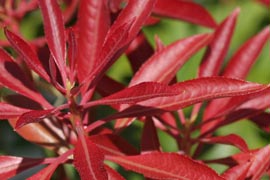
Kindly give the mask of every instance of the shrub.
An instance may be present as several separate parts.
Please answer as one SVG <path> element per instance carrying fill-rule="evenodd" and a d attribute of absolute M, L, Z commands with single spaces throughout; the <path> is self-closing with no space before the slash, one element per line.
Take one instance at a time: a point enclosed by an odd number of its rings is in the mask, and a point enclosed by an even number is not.
<path fill-rule="evenodd" d="M 264 46 L 269 38 L 269 26 L 263 28 L 260 32 L 249 39 L 225 62 L 240 9 L 236 8 L 231 14 L 220 23 L 216 22 L 209 12 L 199 4 L 189 1 L 176 0 L 104 1 L 61 1 L 60 6 L 55 0 L 41 1 L 1 1 L 1 21 L 6 39 L 1 41 L 0 58 L 0 81 L 2 92 L 0 106 L 0 118 L 9 122 L 16 132 L 25 139 L 55 153 L 55 157 L 24 157 L 0 155 L 0 179 L 8 179 L 27 169 L 40 165 L 47 165 L 43 169 L 32 175 L 29 179 L 51 179 L 52 175 L 62 179 L 68 179 L 68 173 L 62 169 L 64 164 L 72 164 L 78 172 L 81 179 L 103 180 L 108 179 L 123 179 L 123 171 L 129 170 L 141 174 L 146 178 L 157 179 L 258 179 L 269 173 L 270 157 L 270 145 L 250 150 L 244 138 L 236 134 L 216 135 L 216 129 L 243 119 L 254 122 L 262 131 L 268 132 L 269 124 L 269 111 L 270 93 L 268 85 L 254 82 L 244 81 Z M 153 26 L 159 23 L 162 17 L 182 20 L 212 29 L 209 33 L 193 35 L 176 41 L 166 46 L 156 35 L 154 49 L 149 42 L 142 27 Z M 40 10 L 43 18 L 44 35 L 36 36 L 30 41 L 23 38 L 20 32 L 20 24 L 24 21 L 28 14 Z M 106 72 L 122 54 L 125 54 L 132 68 L 133 74 L 127 85 L 110 78 Z M 196 78 L 177 82 L 176 74 L 190 58 L 203 48 L 207 49 L 200 62 Z M 207 150 L 208 144 L 222 144 L 231 145 L 239 149 L 239 153 L 208 160 L 199 158 Z M 166 144 L 160 144 L 159 131 L 176 140 L 177 152 L 165 152 Z M 224 164 L 228 167 L 226 171 L 219 174 L 207 165 L 212 163 Z M 129 140 L 133 133 L 140 134 L 139 145 L 135 145 Z M 136 123 L 143 127 L 141 131 L 130 131 L 130 127 L 136 126 Z M 111 109 L 109 113 L 99 107 L 105 107 Z M 59 104 L 56 100 L 58 97 L 65 100 Z M 183 110 L 188 107 L 192 110 L 189 114 Z M 260 1 L 268 6 L 270 1 Z M 119 166 L 125 168 L 119 171 Z"/>

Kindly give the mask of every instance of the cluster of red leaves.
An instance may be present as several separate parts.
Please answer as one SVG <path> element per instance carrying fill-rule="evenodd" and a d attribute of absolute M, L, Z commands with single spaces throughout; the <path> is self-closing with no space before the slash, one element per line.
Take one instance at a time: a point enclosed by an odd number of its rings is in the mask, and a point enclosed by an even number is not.
<path fill-rule="evenodd" d="M 42 164 L 47 164 L 45 168 L 33 175 L 28 179 L 50 179 L 57 167 L 65 163 L 71 163 L 79 172 L 81 179 L 89 180 L 124 179 L 117 171 L 108 166 L 105 160 L 118 164 L 126 169 L 142 174 L 148 178 L 159 179 L 258 179 L 269 172 L 270 160 L 270 145 L 253 151 L 249 149 L 244 139 L 234 133 L 224 136 L 213 136 L 213 132 L 220 127 L 247 117 L 265 131 L 269 126 L 269 112 L 265 111 L 270 105 L 270 87 L 266 85 L 244 81 L 248 73 L 269 37 L 269 26 L 264 29 L 241 46 L 230 59 L 228 64 L 222 72 L 221 68 L 231 40 L 239 10 L 238 8 L 219 25 L 203 7 L 190 1 L 174 0 L 102 0 L 98 1 L 86 0 L 62 1 L 65 5 L 62 11 L 56 0 L 16 2 L 3 0 L 0 13 L 4 14 L 1 24 L 12 29 L 4 28 L 6 40 L 1 41 L 2 46 L 13 48 L 17 55 L 15 59 L 3 49 L 0 49 L 0 85 L 12 91 L 0 98 L 0 118 L 8 121 L 21 136 L 29 141 L 56 152 L 59 157 L 38 159 L 0 155 L 0 179 L 7 179 L 29 168 Z M 214 29 L 213 33 L 196 35 L 179 40 L 165 47 L 160 40 L 156 41 L 156 50 L 152 48 L 141 31 L 142 27 L 158 23 L 160 17 L 172 18 L 186 21 Z M 40 8 L 43 18 L 45 36 L 27 43 L 19 34 L 19 22 L 29 11 Z M 105 74 L 108 69 L 124 52 L 127 56 L 134 74 L 127 88 Z M 197 162 L 196 157 L 200 154 L 204 145 L 217 143 L 234 145 L 241 153 L 225 158 Z M 193 55 L 204 47 L 208 48 L 199 66 L 197 79 L 180 82 L 175 81 L 176 73 Z M 132 125 L 135 120 L 144 123 L 140 148 L 136 149 L 129 142 L 119 135 L 120 131 Z M 157 129 L 165 132 L 175 139 L 178 145 L 179 152 L 164 153 L 157 135 Z M 61 106 L 54 106 L 41 92 L 40 84 L 60 93 L 67 100 Z M 95 119 L 94 106 L 107 105 L 117 112 L 101 119 Z M 213 162 L 228 165 L 228 170 L 220 175 L 206 165 Z M 190 118 L 186 118 L 182 109 L 194 105 Z M 204 110 L 201 122 L 197 117 L 200 109 Z M 114 128 L 108 128 L 105 124 L 114 121 Z M 68 28 L 67 24 L 75 18 L 77 22 Z M 190 135 L 199 130 L 200 134 L 195 138 Z M 93 97 L 97 93 L 101 95 L 99 99 Z M 205 107 L 201 106 L 204 101 L 208 101 Z M 260 1 L 268 5 L 269 1 Z M 190 150 L 195 147 L 195 152 Z"/>

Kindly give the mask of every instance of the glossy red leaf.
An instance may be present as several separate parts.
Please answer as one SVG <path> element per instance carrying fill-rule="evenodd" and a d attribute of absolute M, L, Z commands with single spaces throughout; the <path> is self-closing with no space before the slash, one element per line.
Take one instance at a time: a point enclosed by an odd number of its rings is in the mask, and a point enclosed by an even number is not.
<path fill-rule="evenodd" d="M 104 156 L 101 150 L 91 141 L 86 137 L 84 135 L 84 138 L 80 138 L 75 146 L 74 153 L 74 165 L 75 167 L 78 171 L 82 180 L 90 180 L 88 179 L 97 180 L 107 180 L 108 178 L 105 167 L 103 163 L 104 159 Z"/>
<path fill-rule="evenodd" d="M 108 176 L 108 180 L 125 180 L 118 172 L 114 170 L 110 167 L 106 165 L 105 166 Z"/>
<path fill-rule="evenodd" d="M 159 16 L 169 17 L 170 18 L 174 18 L 182 20 L 201 25 L 212 28 L 214 28 L 217 26 L 215 21 L 213 18 L 205 8 L 196 3 L 182 0 L 157 0 L 157 2 L 153 10 L 153 13 Z"/>
<path fill-rule="evenodd" d="M 206 78 L 200 78 L 183 82 L 177 83 L 171 87 L 183 91 L 183 92 L 176 96 L 166 97 L 161 97 L 155 98 L 137 103 L 137 106 L 132 107 L 127 109 L 122 112 L 114 114 L 110 118 L 128 117 L 139 116 L 151 115 L 155 114 L 161 110 L 172 111 L 180 109 L 203 101 L 212 99 L 216 98 L 238 96 L 257 92 L 266 88 L 266 86 L 254 83 L 244 81 L 240 80 L 222 77 L 210 77 Z"/>
<path fill-rule="evenodd" d="M 232 36 L 236 22 L 236 19 L 239 13 L 240 9 L 236 9 L 233 13 L 218 26 L 214 34 L 213 40 L 212 41 L 207 49 L 206 53 L 202 61 L 199 71 L 199 77 L 203 77 L 212 76 L 218 75 L 223 61 L 226 55 Z"/>
<path fill-rule="evenodd" d="M 146 39 L 143 33 L 140 33 L 131 43 L 125 53 L 128 57 L 129 62 L 130 61 L 133 72 L 136 72 L 140 67 L 154 52 L 152 47 L 150 44 Z"/>
<path fill-rule="evenodd" d="M 160 151 L 161 149 L 161 148 L 158 137 L 157 132 L 157 130 L 153 121 L 151 118 L 147 118 L 145 121 L 142 135 L 141 142 L 141 151 L 146 153 L 152 151 Z"/>
<path fill-rule="evenodd" d="M 30 110 L 14 106 L 10 104 L 2 102 L 0 102 L 0 119 L 16 118 L 17 117 L 28 111 Z"/>
<path fill-rule="evenodd" d="M 224 72 L 223 75 L 224 76 L 244 79 L 247 75 L 252 66 L 262 50 L 264 45 L 269 39 L 270 32 L 269 27 L 266 27 L 265 29 L 260 32 L 260 33 L 249 40 L 243 45 L 238 50 L 231 59 Z"/>
<path fill-rule="evenodd" d="M 50 107 L 49 103 L 37 92 L 31 80 L 30 79 L 15 62 L 3 49 L 0 49 L 0 84 L 14 91 L 40 103 L 41 104 L 46 107 Z"/>
<path fill-rule="evenodd" d="M 235 166 L 225 171 L 222 175 L 222 177 L 226 179 L 227 180 L 245 180 L 247 176 L 248 171 L 251 165 L 251 163 L 250 162 L 246 162 L 246 163 Z"/>
<path fill-rule="evenodd" d="M 47 81 L 50 82 L 50 78 L 44 68 L 37 56 L 36 52 L 21 38 L 15 34 L 10 31 L 6 29 L 5 30 L 5 34 L 7 38 L 11 44 L 13 48 L 15 48 L 17 52 L 21 55 L 28 66 L 30 68 L 33 70 L 43 78 Z"/>
<path fill-rule="evenodd" d="M 95 85 L 100 78 L 105 72 L 113 62 L 116 59 L 112 56 L 119 56 L 119 54 L 115 54 L 125 46 L 132 41 L 132 40 L 137 34 L 141 28 L 143 24 L 149 15 L 153 7 L 155 0 L 144 0 L 138 1 L 134 0 L 130 0 L 125 8 L 121 12 L 113 24 L 106 36 L 105 41 L 101 50 L 101 54 L 99 55 L 100 63 L 97 67 L 91 74 L 87 75 L 86 82 L 91 82 L 90 86 Z M 84 98 L 88 100 L 88 97 Z M 86 100 L 81 101 L 85 102 Z"/>
<path fill-rule="evenodd" d="M 25 170 L 41 164 L 43 164 L 43 160 L 45 159 L 39 159 L 27 158 L 11 156 L 0 156 L 0 179 L 9 179 L 9 178 L 14 176 Z"/>
<path fill-rule="evenodd" d="M 109 29 L 110 20 L 109 19 L 109 13 L 107 5 L 105 1 L 103 0 L 96 1 L 82 0 L 79 7 L 78 14 L 78 19 L 77 23 L 78 31 L 78 55 L 76 60 L 77 62 L 77 67 L 78 77 L 81 82 L 85 77 L 88 74 L 98 65 L 100 59 L 97 58 L 99 52 L 101 48 L 105 38 L 106 34 Z"/>
<path fill-rule="evenodd" d="M 270 166 L 270 146 L 268 145 L 254 153 L 254 158 L 250 161 L 252 161 L 252 164 L 249 170 L 247 178 L 248 177 L 252 177 L 251 180 L 255 180 L 260 179 L 269 168 Z"/>
<path fill-rule="evenodd" d="M 39 122 L 45 118 L 46 118 L 52 115 L 53 114 L 51 114 L 54 109 L 51 109 L 47 110 L 38 110 L 30 111 L 25 113 L 20 116 L 16 123 L 15 129 L 18 129 L 27 124 L 31 123 L 35 123 Z"/>
<path fill-rule="evenodd" d="M 42 14 L 44 20 L 44 24 L 45 36 L 52 55 L 54 60 L 55 60 L 56 64 L 59 69 L 63 79 L 63 80 L 65 84 L 66 78 L 66 71 L 65 66 L 66 62 L 65 57 L 66 59 L 66 52 L 65 37 L 64 24 L 62 15 L 61 10 L 59 6 L 55 0 L 39 0 L 39 4 Z"/>
<path fill-rule="evenodd" d="M 171 88 L 170 86 L 164 84 L 153 82 L 144 82 L 128 88 L 126 88 L 109 96 L 103 98 L 99 100 L 90 102 L 85 104 L 84 107 L 87 108 L 93 105 L 102 104 L 134 104 L 140 101 L 142 101 L 153 98 L 158 97 L 174 96 L 182 92 L 182 91 L 179 90 L 175 88 Z"/>
<path fill-rule="evenodd" d="M 69 151 L 68 151 L 56 158 L 46 167 L 42 169 L 43 170 L 37 172 L 37 173 L 33 175 L 29 178 L 26 179 L 28 180 L 38 180 L 36 179 L 43 180 L 50 180 L 53 174 L 56 170 L 56 169 L 60 164 L 65 162 L 72 153 L 72 150 L 71 150 Z"/>
<path fill-rule="evenodd" d="M 150 81 L 169 83 L 173 78 L 177 72 L 190 57 L 196 52 L 206 45 L 207 45 L 210 40 L 211 35 L 204 34 L 202 35 L 196 35 L 191 37 L 176 41 L 176 42 L 164 48 L 156 53 L 148 60 L 143 65 L 137 72 L 133 77 L 129 86 L 137 84 L 141 82 Z"/>
<path fill-rule="evenodd" d="M 106 156 L 107 155 L 134 155 L 139 154 L 138 150 L 129 143 L 124 139 L 121 137 L 117 135 L 110 134 L 107 134 L 103 135 L 97 135 L 91 136 L 89 137 L 92 142 L 96 144 L 96 146 L 100 148 Z"/>
<path fill-rule="evenodd" d="M 112 161 L 120 165 L 129 170 L 136 171 L 134 172 L 140 173 L 147 177 L 157 179 L 198 179 L 209 179 L 213 180 L 215 179 L 222 180 L 223 178 L 221 177 L 214 171 L 205 165 L 189 158 L 187 156 L 181 155 L 174 153 L 165 153 L 153 152 L 142 155 L 134 156 L 106 156 L 106 160 Z"/>
<path fill-rule="evenodd" d="M 217 143 L 226 144 L 232 145 L 238 148 L 242 151 L 245 152 L 249 152 L 248 147 L 245 141 L 239 136 L 235 134 L 228 134 L 230 135 L 222 136 L 214 137 L 204 138 L 200 140 L 201 142 L 213 144 Z"/>

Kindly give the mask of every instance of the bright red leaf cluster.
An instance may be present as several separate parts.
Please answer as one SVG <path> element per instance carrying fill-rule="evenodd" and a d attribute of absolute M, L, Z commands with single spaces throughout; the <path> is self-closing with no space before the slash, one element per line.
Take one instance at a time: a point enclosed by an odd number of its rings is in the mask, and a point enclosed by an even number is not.
<path fill-rule="evenodd" d="M 214 132 L 220 127 L 242 119 L 246 117 L 267 132 L 269 125 L 269 112 L 265 110 L 270 106 L 270 86 L 244 80 L 269 38 L 269 26 L 265 27 L 261 32 L 253 36 L 234 53 L 226 67 L 222 68 L 240 11 L 236 9 L 222 22 L 218 24 L 207 10 L 195 2 L 183 0 L 80 0 L 45 0 L 32 1 L 1 1 L 1 25 L 4 29 L 6 40 L 1 40 L 0 59 L 0 88 L 9 89 L 9 93 L 2 95 L 0 105 L 0 119 L 8 121 L 18 134 L 29 141 L 56 152 L 57 157 L 44 158 L 17 157 L 5 155 L 0 155 L 0 179 L 8 179 L 25 170 L 41 164 L 46 164 L 46 167 L 29 178 L 49 180 L 59 167 L 65 163 L 73 164 L 79 173 L 81 179 L 88 180 L 125 179 L 119 172 L 108 165 L 107 161 L 113 162 L 131 171 L 139 173 L 147 178 L 156 179 L 258 179 L 266 174 L 270 174 L 270 145 L 254 150 L 249 149 L 244 139 L 234 133 L 223 136 L 214 136 Z M 157 24 L 162 17 L 171 18 L 211 28 L 212 33 L 196 35 L 179 40 L 167 46 L 163 45 L 160 39 L 156 39 L 156 49 L 152 48 L 142 31 L 142 27 Z M 42 13 L 45 36 L 27 42 L 20 34 L 19 25 L 24 16 L 35 9 Z M 128 86 L 122 84 L 107 76 L 106 72 L 122 54 L 126 54 L 134 74 Z M 218 144 L 216 143 L 233 145 L 241 151 L 231 157 L 202 161 L 197 159 L 205 144 Z M 203 48 L 207 48 L 199 66 L 197 78 L 181 82 L 176 82 L 176 74 L 194 54 Z M 134 121 L 140 121 L 143 125 L 140 147 L 134 147 L 120 132 L 132 125 Z M 157 131 L 163 131 L 176 140 L 179 152 L 164 152 L 157 135 Z M 39 86 L 41 83 L 49 90 L 57 91 L 59 96 L 65 97 L 65 102 L 57 107 L 50 102 Z M 96 118 L 94 111 L 96 106 L 107 105 L 116 112 L 100 119 Z M 217 163 L 228 165 L 228 170 L 219 175 L 206 164 Z M 182 109 L 194 105 L 190 118 L 185 116 Z M 198 118 L 199 111 L 203 111 L 202 119 Z M 109 129 L 107 125 L 113 122 L 114 127 Z M 197 131 L 201 133 L 194 138 L 193 133 Z M 12 49 L 12 56 L 5 48 Z M 259 1 L 267 5 L 270 1 Z"/>

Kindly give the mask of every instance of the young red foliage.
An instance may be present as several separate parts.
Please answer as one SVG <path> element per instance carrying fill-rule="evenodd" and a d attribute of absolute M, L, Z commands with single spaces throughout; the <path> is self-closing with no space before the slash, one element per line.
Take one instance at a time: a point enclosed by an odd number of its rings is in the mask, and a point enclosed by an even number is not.
<path fill-rule="evenodd" d="M 196 2 L 180 0 L 109 0 L 86 0 L 78 1 L 34 0 L 30 2 L 18 1 L 10 1 L 0 2 L 0 22 L 7 40 L 0 41 L 0 65 L 0 94 L 0 118 L 9 122 L 19 135 L 28 141 L 55 152 L 55 158 L 31 158 L 0 155 L 0 179 L 8 179 L 27 169 L 43 164 L 48 165 L 27 179 L 51 179 L 54 174 L 65 177 L 69 174 L 63 171 L 62 164 L 71 164 L 78 172 L 80 179 L 107 180 L 121 180 L 127 177 L 111 165 L 110 161 L 128 170 L 141 174 L 147 179 L 259 179 L 265 175 L 269 175 L 270 159 L 270 148 L 267 146 L 252 150 L 244 136 L 232 134 L 214 136 L 217 129 L 228 124 L 245 118 L 255 123 L 265 134 L 269 129 L 269 115 L 268 110 L 270 103 L 269 85 L 246 81 L 247 76 L 269 38 L 269 26 L 264 28 L 240 47 L 229 60 L 228 64 L 224 63 L 233 34 L 240 9 L 234 11 L 219 24 L 206 8 Z M 148 41 L 151 37 L 141 28 L 149 26 L 155 26 L 162 22 L 163 17 L 181 20 L 214 29 L 210 33 L 189 36 L 166 45 L 155 35 L 156 50 Z M 36 10 L 41 11 L 45 35 L 26 42 L 20 30 L 21 21 L 28 13 Z M 108 76 L 106 72 L 122 54 L 125 54 L 134 74 L 126 85 L 119 82 Z M 197 157 L 203 152 L 205 145 L 227 144 L 238 148 L 241 152 L 228 157 L 198 161 Z M 202 57 L 198 70 L 198 77 L 178 83 L 176 76 L 178 72 L 190 59 L 194 54 L 206 47 L 206 51 Z M 160 133 L 166 134 L 176 142 L 175 152 L 165 152 L 168 144 L 162 142 Z M 220 175 L 208 166 L 208 163 L 221 163 L 229 167 Z M 182 109 L 195 104 L 190 116 Z M 114 112 L 108 113 L 98 108 L 105 105 Z M 132 140 L 133 135 L 138 135 L 135 144 Z M 269 5 L 269 1 L 259 1 Z"/>

